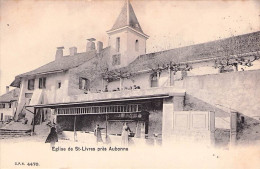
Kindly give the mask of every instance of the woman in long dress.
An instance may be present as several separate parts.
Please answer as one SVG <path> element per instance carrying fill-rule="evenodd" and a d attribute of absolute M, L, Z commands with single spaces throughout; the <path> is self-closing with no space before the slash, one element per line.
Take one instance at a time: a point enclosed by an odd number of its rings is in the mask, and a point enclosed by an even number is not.
<path fill-rule="evenodd" d="M 101 135 L 101 130 L 104 128 L 100 128 L 98 124 L 97 123 L 95 130 L 94 129 L 94 134 L 96 137 L 96 141 L 97 145 L 99 142 L 103 142 Z"/>
<path fill-rule="evenodd" d="M 46 143 L 50 143 L 51 148 L 55 146 L 55 142 L 58 142 L 58 136 L 56 130 L 56 128 L 55 127 L 51 127 L 50 133 L 49 134 L 45 142 Z"/>
<path fill-rule="evenodd" d="M 125 123 L 122 130 L 122 141 L 121 142 L 122 146 L 128 146 L 129 142 L 129 135 L 131 131 L 127 124 L 128 123 Z"/>

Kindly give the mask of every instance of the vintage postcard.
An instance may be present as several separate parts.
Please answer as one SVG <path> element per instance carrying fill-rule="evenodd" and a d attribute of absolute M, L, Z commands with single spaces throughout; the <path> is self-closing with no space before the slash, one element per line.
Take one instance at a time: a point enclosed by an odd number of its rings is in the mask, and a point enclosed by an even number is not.
<path fill-rule="evenodd" d="M 42 168 L 47 169 L 104 168 L 113 169 L 136 168 L 140 169 L 149 168 L 228 169 L 244 169 L 259 168 L 260 164 L 260 1 L 199 0 L 193 1 L 167 0 L 47 0 L 0 0 L 0 169 Z"/>

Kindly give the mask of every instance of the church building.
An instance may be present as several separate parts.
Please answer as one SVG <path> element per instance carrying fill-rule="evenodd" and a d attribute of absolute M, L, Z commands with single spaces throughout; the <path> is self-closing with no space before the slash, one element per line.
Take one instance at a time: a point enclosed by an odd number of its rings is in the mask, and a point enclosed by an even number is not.
<path fill-rule="evenodd" d="M 103 140 L 109 140 L 113 143 L 117 141 L 122 131 L 123 124 L 127 122 L 132 132 L 132 139 L 135 144 L 143 143 L 154 144 L 156 139 L 158 144 L 165 143 L 183 136 L 189 139 L 191 135 L 195 140 L 205 140 L 209 143 L 222 142 L 216 137 L 230 128 L 231 119 L 228 124 L 225 119 L 230 119 L 230 112 L 243 113 L 235 117 L 238 122 L 241 116 L 256 117 L 260 116 L 255 110 L 259 104 L 260 100 L 251 94 L 251 103 L 243 102 L 249 98 L 237 99 L 237 94 L 229 94 L 246 83 L 242 78 L 247 78 L 251 86 L 256 84 L 259 79 L 259 70 L 243 71 L 245 67 L 254 67 L 254 63 L 259 62 L 260 54 L 260 31 L 205 43 L 152 53 L 146 53 L 146 42 L 149 36 L 145 34 L 129 0 L 124 3 L 121 11 L 112 28 L 107 31 L 109 45 L 103 48 L 103 43 L 93 38 L 89 38 L 84 52 L 78 52 L 76 47 L 69 48 L 70 55 L 63 56 L 64 47 L 58 47 L 55 56 L 55 60 L 29 72 L 16 76 L 11 86 L 20 88 L 20 92 L 17 110 L 18 114 L 15 118 L 26 117 L 31 125 L 33 130 L 37 133 L 35 126 L 45 124 L 49 122 L 57 124 L 59 131 L 71 138 L 76 133 L 79 141 L 88 137 L 92 138 L 94 129 L 97 124 L 101 127 Z M 228 99 L 232 100 L 232 111 L 216 105 L 222 105 L 228 107 Z M 248 90 L 248 92 L 260 92 Z"/>

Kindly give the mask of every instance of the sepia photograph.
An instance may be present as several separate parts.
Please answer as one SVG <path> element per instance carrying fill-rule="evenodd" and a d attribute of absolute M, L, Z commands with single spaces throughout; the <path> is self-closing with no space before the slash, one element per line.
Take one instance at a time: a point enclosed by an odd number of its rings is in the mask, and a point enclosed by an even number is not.
<path fill-rule="evenodd" d="M 256 0 L 151 0 L 0 0 L 0 169 L 42 168 L 73 169 L 78 168 L 101 169 L 143 169 L 147 168 L 214 169 L 257 169 L 260 165 L 260 1 Z"/>

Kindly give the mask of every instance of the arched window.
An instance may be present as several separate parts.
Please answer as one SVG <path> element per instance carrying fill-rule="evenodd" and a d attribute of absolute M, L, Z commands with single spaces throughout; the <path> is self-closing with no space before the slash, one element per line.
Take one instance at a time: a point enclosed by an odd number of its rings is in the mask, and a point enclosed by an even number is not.
<path fill-rule="evenodd" d="M 157 73 L 153 73 L 150 77 L 151 83 L 151 87 L 158 87 L 158 80 Z"/>
<path fill-rule="evenodd" d="M 86 78 L 84 78 L 80 77 L 79 82 L 79 89 L 85 90 L 89 90 L 90 88 L 90 81 Z"/>
<path fill-rule="evenodd" d="M 137 39 L 135 42 L 135 51 L 139 51 L 139 41 Z"/>

